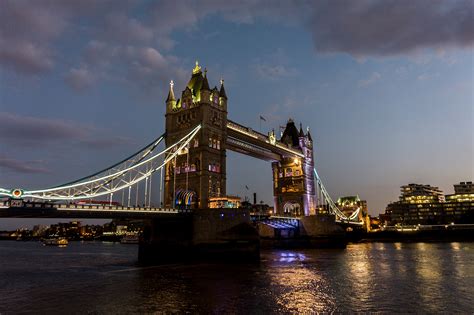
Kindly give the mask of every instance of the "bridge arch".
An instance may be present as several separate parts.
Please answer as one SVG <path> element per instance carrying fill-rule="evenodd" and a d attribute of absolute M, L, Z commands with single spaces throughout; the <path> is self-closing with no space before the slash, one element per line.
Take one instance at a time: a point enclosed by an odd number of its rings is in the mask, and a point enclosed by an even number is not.
<path fill-rule="evenodd" d="M 293 201 L 288 201 L 284 204 L 283 208 L 285 216 L 286 215 L 296 216 L 300 216 L 304 215 L 302 208 L 299 202 Z"/>
<path fill-rule="evenodd" d="M 195 208 L 197 205 L 197 194 L 195 191 L 191 190 L 180 189 L 176 191 L 175 204 L 177 208 L 183 208 L 181 209 L 188 208 Z"/>

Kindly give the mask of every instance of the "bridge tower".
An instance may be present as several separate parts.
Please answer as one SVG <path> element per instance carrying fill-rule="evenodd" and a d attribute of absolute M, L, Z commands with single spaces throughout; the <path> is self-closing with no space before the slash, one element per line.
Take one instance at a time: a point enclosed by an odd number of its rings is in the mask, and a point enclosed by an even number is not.
<path fill-rule="evenodd" d="M 201 209 L 208 208 L 209 197 L 226 196 L 226 153 L 227 97 L 224 87 L 224 83 L 221 79 L 220 90 L 216 87 L 210 89 L 206 70 L 202 71 L 197 61 L 196 65 L 192 72 L 192 76 L 181 94 L 181 98 L 176 99 L 173 88 L 173 80 L 170 84 L 170 88 L 166 102 L 166 147 L 170 146 L 187 134 L 200 123 L 202 128 L 191 142 L 188 148 L 182 151 L 173 161 L 169 162 L 166 168 L 164 182 L 164 206 L 194 209 Z"/>
<path fill-rule="evenodd" d="M 313 144 L 311 136 L 309 132 L 305 135 L 300 124 L 299 132 L 292 119 L 290 119 L 287 124 L 280 141 L 289 147 L 302 152 L 304 156 L 303 158 L 286 156 L 283 156 L 281 162 L 272 162 L 274 195 L 275 214 L 279 215 L 306 216 L 315 214 L 315 183 L 313 170 L 314 166 L 313 151 Z"/>

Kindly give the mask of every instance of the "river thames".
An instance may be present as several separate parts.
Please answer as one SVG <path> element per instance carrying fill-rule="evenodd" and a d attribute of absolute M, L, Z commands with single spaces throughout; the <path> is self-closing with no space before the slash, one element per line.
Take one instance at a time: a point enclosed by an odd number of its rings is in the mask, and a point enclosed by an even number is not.
<path fill-rule="evenodd" d="M 136 265 L 138 246 L 113 243 L 92 242 L 88 243 L 72 242 L 65 248 L 43 246 L 38 242 L 1 241 L 0 246 L 0 314 L 27 313 L 110 313 L 119 314 L 163 312 L 170 313 L 238 313 L 242 314 L 332 312 L 430 313 L 474 313 L 474 243 L 370 243 L 350 245 L 344 250 L 263 250 L 259 265 L 215 264 L 167 265 L 156 267 L 140 267 Z"/>

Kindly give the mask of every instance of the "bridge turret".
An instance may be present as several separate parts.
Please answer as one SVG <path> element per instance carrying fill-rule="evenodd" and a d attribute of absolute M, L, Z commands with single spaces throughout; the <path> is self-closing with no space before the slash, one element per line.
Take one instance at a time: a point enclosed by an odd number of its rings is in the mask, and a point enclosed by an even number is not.
<path fill-rule="evenodd" d="M 287 123 L 286 127 L 284 131 L 280 141 L 284 143 L 293 147 L 298 147 L 299 145 L 299 134 L 294 122 L 293 119 L 290 118 Z"/>
<path fill-rule="evenodd" d="M 305 136 L 302 128 L 302 124 L 300 122 L 299 134 L 300 135 L 298 135 L 300 139 L 304 137 Z"/>
<path fill-rule="evenodd" d="M 173 88 L 174 84 L 173 80 L 171 80 L 170 83 L 170 87 L 167 99 L 166 100 L 166 106 L 167 104 L 166 111 L 167 113 L 170 112 L 176 108 L 177 101 L 176 101 Z"/>
<path fill-rule="evenodd" d="M 200 93 L 201 97 L 200 102 L 203 103 L 210 103 L 211 101 L 211 94 L 207 77 L 207 69 L 205 69 L 202 83 Z"/>
<path fill-rule="evenodd" d="M 223 107 L 226 111 L 227 109 L 227 97 L 226 92 L 224 86 L 224 79 L 223 81 L 222 77 L 220 81 L 221 85 L 219 93 L 219 105 Z"/>

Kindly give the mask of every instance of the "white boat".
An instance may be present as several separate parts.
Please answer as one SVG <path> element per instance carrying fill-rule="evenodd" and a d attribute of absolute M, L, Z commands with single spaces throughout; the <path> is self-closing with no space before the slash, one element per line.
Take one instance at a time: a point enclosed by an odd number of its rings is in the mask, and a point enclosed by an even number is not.
<path fill-rule="evenodd" d="M 68 240 L 65 238 L 50 238 L 46 239 L 42 239 L 43 245 L 60 246 L 67 246 L 68 244 Z"/>
<path fill-rule="evenodd" d="M 127 234 L 121 239 L 121 243 L 124 244 L 138 244 L 139 242 L 139 238 L 137 234 Z"/>

